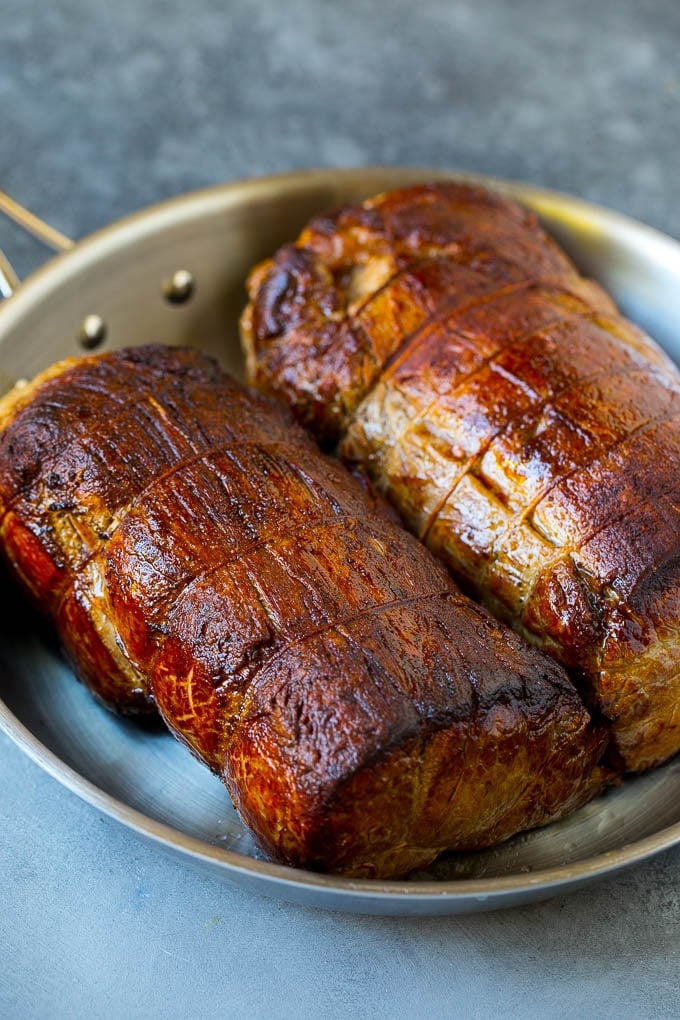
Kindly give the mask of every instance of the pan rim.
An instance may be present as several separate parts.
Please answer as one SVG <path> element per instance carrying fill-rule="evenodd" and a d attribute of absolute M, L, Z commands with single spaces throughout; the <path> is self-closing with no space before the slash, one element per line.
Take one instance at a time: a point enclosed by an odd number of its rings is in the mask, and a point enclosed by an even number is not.
<path fill-rule="evenodd" d="M 618 848 L 560 866 L 490 878 L 420 881 L 353 879 L 314 873 L 256 859 L 214 845 L 148 816 L 101 789 L 43 744 L 0 699 L 0 729 L 48 774 L 96 808 L 154 843 L 219 870 L 228 878 L 247 877 L 257 882 L 264 893 L 285 895 L 284 889 L 301 903 L 299 893 L 321 894 L 324 906 L 361 912 L 382 905 L 384 914 L 401 906 L 421 913 L 441 911 L 444 902 L 452 913 L 458 905 L 477 904 L 470 909 L 487 909 L 518 902 L 518 896 L 535 899 L 559 893 L 575 885 L 601 878 L 680 844 L 680 822 Z M 306 169 L 215 185 L 170 198 L 127 215 L 77 242 L 71 249 L 49 260 L 23 282 L 14 295 L 0 305 L 0 334 L 12 329 L 34 303 L 75 275 L 88 264 L 181 221 L 189 221 L 210 209 L 219 210 L 268 195 L 272 188 L 287 188 L 291 194 L 311 186 L 348 182 L 411 174 L 414 180 L 439 179 L 462 180 L 498 189 L 530 204 L 539 213 L 563 207 L 573 217 L 592 220 L 635 238 L 662 256 L 665 251 L 680 257 L 680 244 L 672 238 L 621 213 L 557 191 L 496 177 L 416 166 L 377 166 L 367 167 Z"/>

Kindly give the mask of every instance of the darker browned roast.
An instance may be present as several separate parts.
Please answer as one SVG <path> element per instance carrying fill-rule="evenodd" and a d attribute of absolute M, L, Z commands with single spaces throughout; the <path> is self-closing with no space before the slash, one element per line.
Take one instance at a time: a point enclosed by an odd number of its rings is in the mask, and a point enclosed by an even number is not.
<path fill-rule="evenodd" d="M 299 419 L 327 443 L 338 443 L 346 461 L 363 465 L 417 535 L 492 612 L 574 671 L 586 697 L 608 719 L 620 760 L 630 769 L 642 771 L 680 749 L 680 374 L 658 347 L 622 316 L 598 286 L 584 278 L 528 212 L 501 196 L 468 184 L 442 184 L 397 191 L 313 220 L 297 241 L 254 270 L 242 329 L 251 382 L 286 399 Z"/>
<path fill-rule="evenodd" d="M 322 456 L 289 415 L 262 397 L 247 392 L 196 351 L 147 347 L 62 363 L 4 399 L 0 411 L 0 496 L 4 553 L 28 588 L 57 622 L 67 650 L 81 676 L 100 697 L 123 710 L 159 709 L 172 731 L 224 779 L 238 809 L 268 853 L 285 862 L 355 875 L 396 875 L 433 860 L 443 849 L 482 847 L 564 814 L 588 799 L 602 785 L 601 738 L 560 666 L 525 644 L 461 594 L 431 554 L 380 510 L 373 496 L 337 462 Z"/>

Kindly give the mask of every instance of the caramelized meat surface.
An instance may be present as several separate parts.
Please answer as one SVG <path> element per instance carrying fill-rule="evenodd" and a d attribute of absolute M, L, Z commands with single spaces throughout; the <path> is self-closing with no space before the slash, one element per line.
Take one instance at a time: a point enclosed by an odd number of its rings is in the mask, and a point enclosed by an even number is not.
<path fill-rule="evenodd" d="M 653 342 L 620 314 L 598 285 L 584 279 L 533 216 L 503 197 L 465 183 L 403 189 L 313 220 L 298 240 L 252 271 L 242 329 L 250 382 L 287 400 L 300 420 L 328 444 L 337 444 L 346 462 L 364 464 L 376 486 L 398 509 L 407 525 L 449 566 L 459 581 L 497 616 L 572 670 L 585 698 L 608 720 L 618 763 L 631 770 L 644 770 L 680 750 L 680 373 Z"/>
<path fill-rule="evenodd" d="M 497 623 L 456 588 L 446 571 L 338 462 L 324 457 L 284 410 L 233 382 L 212 361 L 192 350 L 145 347 L 62 363 L 5 398 L 0 407 L 0 535 L 6 558 L 33 595 L 57 623 L 66 649 L 81 678 L 110 706 L 126 711 L 160 711 L 173 733 L 223 779 L 237 807 L 267 853 L 287 863 L 363 876 L 391 876 L 428 863 L 444 850 L 480 848 L 562 815 L 597 793 L 606 774 L 598 767 L 603 741 L 562 668 Z"/>

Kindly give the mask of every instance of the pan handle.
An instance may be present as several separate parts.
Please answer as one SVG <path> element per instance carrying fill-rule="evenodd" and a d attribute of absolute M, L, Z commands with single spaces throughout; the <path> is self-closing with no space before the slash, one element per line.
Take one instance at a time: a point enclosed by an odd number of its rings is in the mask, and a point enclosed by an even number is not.
<path fill-rule="evenodd" d="M 10 298 L 20 284 L 20 280 L 8 259 L 0 248 L 0 298 Z"/>
<path fill-rule="evenodd" d="M 0 189 L 0 211 L 22 227 L 49 247 L 58 252 L 66 251 L 74 246 L 74 242 L 64 234 L 52 227 L 13 199 Z M 0 249 L 0 298 L 7 298 L 11 296 L 20 284 L 19 278 L 6 256 Z"/>

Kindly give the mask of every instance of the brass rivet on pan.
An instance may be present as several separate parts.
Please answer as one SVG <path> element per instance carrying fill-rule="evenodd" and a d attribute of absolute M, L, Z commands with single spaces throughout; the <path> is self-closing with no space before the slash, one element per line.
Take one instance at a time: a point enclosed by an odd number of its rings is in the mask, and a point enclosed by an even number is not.
<path fill-rule="evenodd" d="M 166 299 L 169 303 L 176 304 L 180 304 L 186 302 L 193 294 L 195 285 L 193 275 L 188 271 L 184 269 L 179 269 L 168 279 L 163 282 L 163 292 Z"/>
<path fill-rule="evenodd" d="M 105 323 L 99 315 L 91 314 L 86 316 L 82 323 L 78 338 L 81 345 L 87 349 L 93 349 L 101 345 L 106 336 L 107 328 Z"/>

